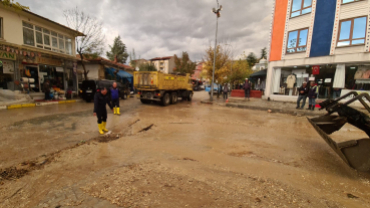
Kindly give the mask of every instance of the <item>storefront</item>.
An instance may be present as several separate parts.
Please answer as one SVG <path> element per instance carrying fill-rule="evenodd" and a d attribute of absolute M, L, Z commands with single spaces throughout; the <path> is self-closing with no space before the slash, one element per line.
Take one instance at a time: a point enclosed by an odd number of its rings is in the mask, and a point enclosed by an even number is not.
<path fill-rule="evenodd" d="M 14 86 L 15 76 L 15 66 L 16 54 L 11 53 L 7 52 L 1 52 L 0 50 L 0 89 L 15 90 L 15 84 Z"/>
<path fill-rule="evenodd" d="M 351 91 L 355 90 L 362 94 L 363 92 L 370 93 L 370 64 L 353 64 L 349 63 L 347 64 L 335 64 L 313 65 L 296 66 L 290 67 L 274 68 L 272 82 L 272 92 L 274 96 L 289 97 L 293 97 L 298 96 L 298 89 L 305 82 L 309 83 L 314 82 L 318 87 L 318 98 L 323 100 L 331 98 L 334 99 Z"/>

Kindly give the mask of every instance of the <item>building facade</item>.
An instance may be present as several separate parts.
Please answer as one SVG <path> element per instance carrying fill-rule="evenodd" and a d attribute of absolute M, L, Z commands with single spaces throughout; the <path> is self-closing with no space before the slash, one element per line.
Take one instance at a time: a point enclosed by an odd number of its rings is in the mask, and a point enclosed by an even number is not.
<path fill-rule="evenodd" d="M 369 51 L 370 23 L 370 0 L 275 0 L 273 11 L 273 18 L 271 30 L 271 37 L 269 55 L 269 61 L 265 97 L 274 100 L 295 101 L 298 94 L 297 88 L 301 86 L 303 82 L 315 82 L 318 86 L 318 99 L 336 98 L 354 89 L 360 93 L 370 93 L 370 55 Z M 294 85 L 286 83 L 289 75 L 294 75 L 295 79 Z"/>
<path fill-rule="evenodd" d="M 49 80 L 53 88 L 64 91 L 68 90 L 77 92 L 78 87 L 77 83 L 75 49 L 75 38 L 84 34 L 28 11 L 16 11 L 10 7 L 6 7 L 0 4 L 0 88 L 7 90 L 25 90 L 21 88 L 28 86 L 30 93 L 37 93 L 43 91 L 43 83 L 47 80 Z M 21 84 L 25 80 L 32 80 L 30 85 L 26 85 Z"/>
<path fill-rule="evenodd" d="M 104 57 L 98 57 L 96 58 L 84 58 L 84 65 L 87 72 L 88 70 L 87 78 L 90 80 L 101 80 L 105 79 L 110 80 L 115 80 L 124 84 L 128 84 L 133 89 L 133 73 L 135 70 L 133 67 L 103 58 Z M 84 70 L 80 60 L 79 59 L 77 66 L 77 71 L 79 83 L 81 85 L 83 80 L 85 80 L 84 75 Z M 80 59 L 79 55 L 75 56 Z"/>
<path fill-rule="evenodd" d="M 150 63 L 154 64 L 157 70 L 162 72 L 168 74 L 173 72 L 175 67 L 175 63 L 174 56 L 170 56 L 168 57 L 160 57 L 154 58 L 150 60 Z"/>

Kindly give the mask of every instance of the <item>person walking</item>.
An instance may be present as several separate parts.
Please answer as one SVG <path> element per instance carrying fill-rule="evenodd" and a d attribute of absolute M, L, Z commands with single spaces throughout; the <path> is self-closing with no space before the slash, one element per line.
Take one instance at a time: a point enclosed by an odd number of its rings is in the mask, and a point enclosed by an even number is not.
<path fill-rule="evenodd" d="M 45 101 L 51 100 L 50 99 L 50 84 L 49 80 L 45 80 L 44 85 L 43 83 L 43 87 L 45 95 Z"/>
<path fill-rule="evenodd" d="M 311 86 L 308 92 L 309 104 L 309 106 L 307 110 L 311 110 L 314 111 L 316 103 L 317 93 L 317 87 L 314 82 L 311 82 Z"/>
<path fill-rule="evenodd" d="M 297 101 L 297 105 L 296 109 L 300 109 L 299 108 L 303 109 L 305 105 L 308 94 L 309 88 L 308 90 L 307 82 L 304 82 L 302 86 L 298 89 L 299 93 L 298 99 Z M 300 103 L 303 99 L 302 105 L 300 107 Z"/>
<path fill-rule="evenodd" d="M 245 80 L 245 82 L 243 88 L 245 92 L 245 100 L 247 97 L 249 102 L 250 99 L 250 91 L 251 87 L 249 82 L 247 77 Z"/>
<path fill-rule="evenodd" d="M 110 90 L 111 94 L 112 104 L 114 111 L 114 115 L 120 115 L 119 97 L 119 89 L 117 87 L 117 83 L 115 82 L 113 82 L 112 88 Z"/>
<path fill-rule="evenodd" d="M 229 87 L 227 83 L 225 83 L 223 89 L 223 96 L 224 100 L 227 100 L 228 99 Z"/>
<path fill-rule="evenodd" d="M 108 132 L 107 128 L 106 130 L 107 114 L 106 105 L 108 104 L 111 110 L 113 111 L 113 108 L 111 104 L 108 100 L 108 98 L 107 94 L 108 90 L 105 88 L 101 88 L 95 93 L 94 100 L 94 116 L 97 116 L 97 120 L 99 131 L 99 132 L 101 135 L 105 133 L 103 132 Z"/>

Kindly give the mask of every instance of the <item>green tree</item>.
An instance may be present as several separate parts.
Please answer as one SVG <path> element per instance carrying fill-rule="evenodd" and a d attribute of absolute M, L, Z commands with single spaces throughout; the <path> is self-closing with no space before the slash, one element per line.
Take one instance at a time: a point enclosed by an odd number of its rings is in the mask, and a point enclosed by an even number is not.
<path fill-rule="evenodd" d="M 5 6 L 11 7 L 15 9 L 16 10 L 25 10 L 29 11 L 31 9 L 27 6 L 21 5 L 20 3 L 16 2 L 13 1 L 15 0 L 0 0 L 0 4 L 1 3 Z"/>
<path fill-rule="evenodd" d="M 156 66 L 155 68 L 154 64 L 150 63 L 146 63 L 139 66 L 139 71 L 157 71 Z"/>
<path fill-rule="evenodd" d="M 192 62 L 189 57 L 189 55 L 187 52 L 183 52 L 182 54 L 182 58 L 177 57 L 177 55 L 174 56 L 176 71 L 176 72 L 185 73 L 193 74 L 195 69 L 196 69 L 196 63 Z"/>
<path fill-rule="evenodd" d="M 110 52 L 106 52 L 106 56 L 107 56 L 109 60 L 114 61 L 117 59 L 117 62 L 120 63 L 126 63 L 128 57 L 128 53 L 126 51 L 126 46 L 122 41 L 120 36 L 119 36 L 114 39 L 114 41 L 113 46 L 109 45 L 110 49 Z"/>
<path fill-rule="evenodd" d="M 259 59 L 267 59 L 267 53 L 266 49 L 267 51 L 266 47 L 262 49 L 261 50 L 261 58 Z"/>
<path fill-rule="evenodd" d="M 250 67 L 252 67 L 257 63 L 257 59 L 256 55 L 252 52 L 246 57 L 246 59 Z"/>

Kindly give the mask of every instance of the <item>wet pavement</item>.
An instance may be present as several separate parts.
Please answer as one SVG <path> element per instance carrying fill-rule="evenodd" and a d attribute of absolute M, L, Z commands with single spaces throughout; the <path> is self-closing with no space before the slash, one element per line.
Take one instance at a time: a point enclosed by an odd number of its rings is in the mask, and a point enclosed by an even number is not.
<path fill-rule="evenodd" d="M 7 119 L 0 122 L 0 170 L 10 167 L 30 170 L 24 177 L 0 181 L 0 207 L 169 207 L 329 207 L 370 207 L 370 175 L 366 173 L 359 173 L 350 168 L 337 156 L 308 123 L 306 118 L 244 109 L 227 108 L 222 106 L 200 104 L 208 95 L 204 92 L 196 92 L 193 102 L 185 101 L 166 107 L 154 104 L 150 105 L 142 105 L 139 100 L 133 98 L 122 102 L 122 116 L 108 115 L 108 128 L 113 132 L 107 137 L 98 136 L 95 119 L 92 115 L 92 104 L 81 103 L 68 105 L 49 106 L 41 108 L 0 111 L 0 116 Z"/>

